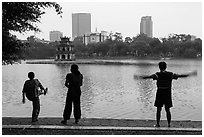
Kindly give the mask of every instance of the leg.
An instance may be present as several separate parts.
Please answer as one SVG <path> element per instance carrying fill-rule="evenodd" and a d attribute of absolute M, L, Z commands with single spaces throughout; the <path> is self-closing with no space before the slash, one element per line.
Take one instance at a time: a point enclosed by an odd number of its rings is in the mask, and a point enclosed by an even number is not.
<path fill-rule="evenodd" d="M 72 109 L 72 97 L 71 97 L 68 95 L 67 95 L 65 107 L 63 115 L 64 120 L 69 120 L 71 115 Z"/>
<path fill-rule="evenodd" d="M 157 121 L 157 125 L 155 126 L 160 127 L 160 120 L 162 107 L 157 107 L 156 117 Z"/>
<path fill-rule="evenodd" d="M 40 102 L 39 98 L 35 98 L 32 102 L 33 106 L 32 117 L 32 122 L 36 122 L 37 121 L 40 110 Z"/>
<path fill-rule="evenodd" d="M 168 122 L 168 127 L 170 127 L 171 119 L 171 115 L 170 108 L 169 107 L 165 107 L 167 120 Z"/>
<path fill-rule="evenodd" d="M 74 98 L 74 111 L 75 123 L 78 123 L 78 121 L 81 117 L 81 111 L 80 100 L 80 96 L 78 96 Z"/>

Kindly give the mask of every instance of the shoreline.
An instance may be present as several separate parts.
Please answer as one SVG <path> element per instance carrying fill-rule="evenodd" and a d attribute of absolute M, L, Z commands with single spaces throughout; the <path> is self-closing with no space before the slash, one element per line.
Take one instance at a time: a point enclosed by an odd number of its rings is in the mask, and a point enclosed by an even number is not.
<path fill-rule="evenodd" d="M 19 118 L 7 117 L 2 117 L 2 135 L 202 135 L 202 121 L 172 121 L 171 128 L 167 127 L 167 120 L 161 120 L 161 127 L 154 127 L 156 120 L 142 120 L 136 119 L 138 120 L 124 119 L 108 119 L 86 118 L 82 118 L 77 125 L 74 123 L 74 119 L 72 118 L 68 121 L 66 126 L 60 123 L 63 118 L 56 118 L 52 117 L 46 118 L 39 118 L 38 122 L 32 123 L 30 117 Z"/>
<path fill-rule="evenodd" d="M 90 64 L 103 65 L 146 65 L 144 66 L 151 65 L 157 65 L 157 63 L 151 63 L 157 61 L 178 60 L 190 60 L 199 61 L 203 59 L 194 59 L 178 58 L 156 58 L 158 59 L 152 58 L 87 58 L 81 59 L 83 58 L 79 58 L 75 60 L 57 61 L 53 60 L 55 59 L 30 59 L 23 61 L 22 59 L 21 63 L 30 64 L 74 64 L 72 63 L 81 64 L 87 64 L 92 65 Z"/>
<path fill-rule="evenodd" d="M 95 118 L 81 118 L 79 124 L 74 124 L 74 120 L 72 117 L 71 119 L 67 121 L 67 125 L 71 126 L 75 125 L 76 126 L 107 126 L 126 127 L 130 127 L 128 126 L 135 127 L 152 127 L 155 125 L 156 121 L 157 120 L 141 119 L 113 119 Z M 32 124 L 31 119 L 31 117 L 2 117 L 2 125 L 27 125 Z M 183 120 L 172 120 L 171 125 L 171 127 L 178 128 L 202 128 L 202 121 L 197 121 Z M 39 117 L 39 118 L 38 122 L 34 123 L 36 125 L 61 125 L 61 123 L 60 123 L 62 119 L 61 117 Z M 161 127 L 167 127 L 167 121 L 165 120 L 161 120 Z"/>

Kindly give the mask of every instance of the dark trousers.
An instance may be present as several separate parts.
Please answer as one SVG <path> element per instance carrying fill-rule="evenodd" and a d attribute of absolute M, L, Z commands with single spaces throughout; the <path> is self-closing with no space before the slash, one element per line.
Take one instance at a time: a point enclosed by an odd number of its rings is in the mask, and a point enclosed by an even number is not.
<path fill-rule="evenodd" d="M 36 120 L 38 117 L 40 110 L 40 102 L 39 97 L 37 97 L 33 99 L 32 102 L 33 107 L 32 116 L 32 120 Z"/>
<path fill-rule="evenodd" d="M 67 93 L 66 103 L 63 115 L 64 120 L 69 120 L 71 115 L 72 109 L 72 104 L 73 102 L 74 110 L 74 117 L 75 119 L 79 119 L 81 118 L 81 114 L 80 101 L 80 96 L 72 96 L 68 94 Z"/>

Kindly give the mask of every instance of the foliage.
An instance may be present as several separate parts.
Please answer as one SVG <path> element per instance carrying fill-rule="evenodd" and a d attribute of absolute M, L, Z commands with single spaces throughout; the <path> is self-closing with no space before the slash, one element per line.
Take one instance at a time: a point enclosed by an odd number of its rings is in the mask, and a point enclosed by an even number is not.
<path fill-rule="evenodd" d="M 26 59 L 47 59 L 54 58 L 56 54 L 56 50 L 58 43 L 57 44 L 55 43 L 54 42 L 49 44 L 36 41 L 33 42 L 29 41 L 28 40 L 29 46 L 26 47 L 24 57 Z"/>
<path fill-rule="evenodd" d="M 14 31 L 22 33 L 26 31 L 40 31 L 40 30 L 36 24 L 40 22 L 40 20 L 41 16 L 46 13 L 42 10 L 50 7 L 54 7 L 57 13 L 61 15 L 62 13 L 60 5 L 54 2 L 2 2 L 2 55 L 3 53 L 2 60 L 4 62 L 12 62 L 22 57 L 21 53 L 25 45 L 15 38 L 9 32 Z"/>
<path fill-rule="evenodd" d="M 128 37 L 126 37 L 124 42 L 117 38 L 114 38 L 115 34 L 113 34 L 111 38 L 106 40 L 105 42 L 97 43 L 91 43 L 86 46 L 82 44 L 81 43 L 80 48 L 76 48 L 76 52 L 79 53 L 83 53 L 83 55 L 87 55 L 87 57 L 115 57 L 122 56 L 143 57 L 179 57 L 192 58 L 201 57 L 202 55 L 202 40 L 200 39 L 191 40 L 191 36 L 190 35 L 180 34 L 172 34 L 167 38 L 163 38 L 160 40 L 157 38 L 152 38 L 148 37 L 144 34 L 138 35 L 132 38 Z M 77 56 L 81 56 L 82 54 L 77 54 Z"/>
<path fill-rule="evenodd" d="M 109 39 L 100 43 L 90 43 L 87 45 L 85 45 L 79 41 L 83 41 L 80 39 L 76 40 L 73 41 L 74 47 L 74 51 L 77 57 L 85 58 L 89 57 L 93 58 L 98 57 L 121 57 L 119 56 L 126 57 L 124 56 L 133 57 L 154 57 L 158 58 L 163 57 L 167 57 L 188 58 L 192 58 L 201 57 L 202 55 L 202 41 L 201 39 L 197 39 L 193 41 L 189 39 L 187 40 L 183 38 L 179 35 L 177 35 L 180 39 L 164 38 L 161 41 L 157 38 L 147 38 L 146 36 L 142 35 L 143 36 L 137 35 L 139 36 L 134 37 L 132 41 L 133 42 L 127 43 L 125 40 L 124 42 L 120 40 L 114 39 L 115 40 Z M 26 54 L 25 58 L 28 59 L 32 58 L 33 59 L 54 58 L 56 51 L 56 47 L 59 43 L 55 42 L 48 44 L 38 42 L 35 38 L 31 36 L 31 37 L 28 38 L 28 42 L 30 46 L 26 48 Z M 182 34 L 183 37 L 187 36 Z"/>
<path fill-rule="evenodd" d="M 22 50 L 26 45 L 27 44 L 22 44 L 20 40 L 17 40 L 15 36 L 11 35 L 10 35 L 3 33 L 2 40 L 3 45 L 2 48 L 2 57 L 3 61 L 2 59 L 3 62 L 1 63 L 6 64 L 11 64 L 15 61 L 13 60 L 17 60 L 18 58 L 22 58 L 22 51 L 24 50 Z"/>
<path fill-rule="evenodd" d="M 40 19 L 43 14 L 45 14 L 45 12 L 41 9 L 44 9 L 50 7 L 54 7 L 56 10 L 57 14 L 61 14 L 62 13 L 60 5 L 56 3 L 52 2 L 3 2 L 2 5 L 2 29 L 5 31 L 14 31 L 23 32 L 31 30 L 36 31 L 40 31 L 36 24 L 34 23 L 40 22 Z"/>

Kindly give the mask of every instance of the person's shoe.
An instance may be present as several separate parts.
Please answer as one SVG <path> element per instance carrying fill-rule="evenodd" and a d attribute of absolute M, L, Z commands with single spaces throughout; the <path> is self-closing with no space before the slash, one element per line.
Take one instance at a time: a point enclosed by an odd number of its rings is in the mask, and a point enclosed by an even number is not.
<path fill-rule="evenodd" d="M 171 127 L 170 123 L 169 125 L 168 123 L 168 127 Z"/>
<path fill-rule="evenodd" d="M 48 91 L 48 89 L 47 87 L 44 91 L 44 95 L 46 95 Z"/>
<path fill-rule="evenodd" d="M 159 126 L 161 125 L 158 124 L 154 125 L 154 127 L 161 127 Z"/>
<path fill-rule="evenodd" d="M 77 119 L 75 119 L 75 124 L 78 124 L 79 120 Z"/>
<path fill-rule="evenodd" d="M 65 125 L 67 124 L 67 121 L 66 120 L 62 120 L 61 123 Z"/>

